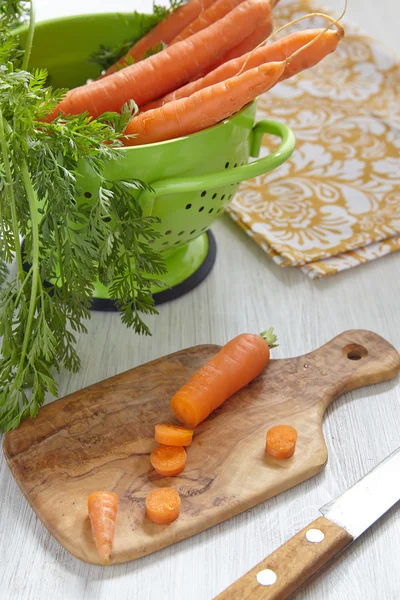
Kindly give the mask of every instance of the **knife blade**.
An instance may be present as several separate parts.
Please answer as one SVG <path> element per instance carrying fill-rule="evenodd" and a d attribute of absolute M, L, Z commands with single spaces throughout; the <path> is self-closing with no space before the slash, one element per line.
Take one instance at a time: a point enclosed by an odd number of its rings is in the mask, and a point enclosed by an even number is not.
<path fill-rule="evenodd" d="M 355 484 L 334 500 L 319 509 L 321 516 L 298 533 L 219 595 L 214 600 L 246 600 L 247 598 L 269 600 L 288 600 L 317 576 L 356 539 L 400 500 L 400 447 Z"/>

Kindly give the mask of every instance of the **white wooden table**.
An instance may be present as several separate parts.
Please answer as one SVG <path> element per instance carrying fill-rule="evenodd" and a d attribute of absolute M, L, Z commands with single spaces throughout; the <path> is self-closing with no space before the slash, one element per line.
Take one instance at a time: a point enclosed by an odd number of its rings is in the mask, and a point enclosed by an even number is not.
<path fill-rule="evenodd" d="M 324 471 L 309 481 L 233 519 L 179 544 L 134 562 L 110 568 L 88 566 L 69 555 L 50 535 L 33 513 L 17 487 L 1 454 L 0 461 L 0 597 L 6 600 L 114 600 L 185 600 L 209 600 L 318 515 L 318 508 L 346 489 L 399 445 L 400 386 L 398 380 L 346 394 L 333 404 L 326 415 L 324 427 L 330 459 Z M 200 343 L 222 343 L 242 331 L 256 331 L 272 324 L 279 333 L 281 345 L 273 354 L 277 357 L 289 357 L 311 350 L 348 328 L 364 328 L 374 330 L 400 348 L 400 252 L 322 281 L 312 281 L 298 271 L 279 268 L 225 216 L 213 228 L 218 244 L 217 262 L 211 275 L 198 289 L 183 298 L 160 307 L 160 316 L 149 320 L 154 337 L 144 340 L 125 329 L 116 314 L 94 314 L 89 325 L 89 334 L 78 341 L 84 367 L 78 375 L 63 374 L 60 378 L 60 394 L 65 394 L 167 353 Z M 298 597 L 307 600 L 400 600 L 400 511 L 395 508 L 368 532 L 331 568 Z M 349 0 L 348 17 L 400 53 L 398 30 L 400 5 L 392 0 Z M 90 11 L 150 9 L 151 0 L 71 0 L 67 3 L 37 0 L 38 19 Z M 330 0 L 330 5 L 339 15 L 343 0 Z"/>

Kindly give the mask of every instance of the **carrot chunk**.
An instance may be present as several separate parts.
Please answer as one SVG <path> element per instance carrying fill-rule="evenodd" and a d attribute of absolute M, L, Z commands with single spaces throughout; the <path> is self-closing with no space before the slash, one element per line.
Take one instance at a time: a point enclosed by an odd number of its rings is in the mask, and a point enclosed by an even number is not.
<path fill-rule="evenodd" d="M 294 454 L 296 443 L 298 436 L 296 429 L 291 426 L 285 425 L 277 425 L 268 430 L 266 437 L 266 450 L 269 455 L 278 458 L 285 459 L 290 457 Z"/>
<path fill-rule="evenodd" d="M 88 512 L 91 525 L 92 534 L 96 545 L 97 551 L 99 555 L 105 564 L 109 562 L 114 538 L 116 518 L 118 506 L 118 497 L 116 493 L 105 491 L 98 491 L 91 494 L 88 498 Z"/>
<path fill-rule="evenodd" d="M 159 488 L 151 491 L 146 498 L 146 513 L 148 518 L 155 523 L 160 524 L 168 524 L 176 520 L 180 513 L 181 503 L 180 497 L 177 491 L 171 488 Z"/>
<path fill-rule="evenodd" d="M 160 445 L 150 454 L 150 460 L 153 467 L 158 473 L 164 476 L 175 476 L 182 472 L 185 466 L 187 457 L 185 449 L 181 447 L 169 445 Z"/>
<path fill-rule="evenodd" d="M 164 424 L 157 424 L 155 427 L 155 438 L 157 442 L 164 445 L 177 446 L 181 446 L 185 447 L 191 445 L 193 436 L 193 431 L 179 426 Z"/>

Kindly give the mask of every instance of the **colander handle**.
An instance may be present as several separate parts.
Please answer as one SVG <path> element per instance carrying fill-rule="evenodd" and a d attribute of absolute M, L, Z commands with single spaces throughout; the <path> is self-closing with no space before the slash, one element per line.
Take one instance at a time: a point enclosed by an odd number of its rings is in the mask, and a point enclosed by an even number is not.
<path fill-rule="evenodd" d="M 278 167 L 288 159 L 295 149 L 295 136 L 291 129 L 282 123 L 270 120 L 260 120 L 253 128 L 250 140 L 250 153 L 252 157 L 258 156 L 260 150 L 262 138 L 265 133 L 281 137 L 281 143 L 278 149 L 266 156 L 239 167 L 224 170 L 209 174 L 203 174 L 186 177 L 175 177 L 158 180 L 150 184 L 153 191 L 144 190 L 138 198 L 145 216 L 151 216 L 155 197 L 169 194 L 184 193 L 222 187 L 232 184 L 236 184 L 268 172 Z"/>

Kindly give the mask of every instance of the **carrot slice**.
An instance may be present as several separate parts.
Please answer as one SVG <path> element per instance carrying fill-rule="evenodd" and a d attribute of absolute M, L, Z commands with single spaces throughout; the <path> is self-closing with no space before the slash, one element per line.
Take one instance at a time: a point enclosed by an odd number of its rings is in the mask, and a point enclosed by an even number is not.
<path fill-rule="evenodd" d="M 177 491 L 171 488 L 159 488 L 151 491 L 146 498 L 146 512 L 149 519 L 155 523 L 160 524 L 168 524 L 176 520 L 180 513 L 181 503 L 180 497 Z"/>
<path fill-rule="evenodd" d="M 96 545 L 97 551 L 99 555 L 106 565 L 109 561 L 114 537 L 116 517 L 118 506 L 118 495 L 112 492 L 102 491 L 91 493 L 88 499 L 88 512 L 91 524 L 92 533 Z"/>
<path fill-rule="evenodd" d="M 285 425 L 277 425 L 268 430 L 266 438 L 266 450 L 268 454 L 274 457 L 284 459 L 291 457 L 294 454 L 296 443 L 298 436 L 296 429 L 291 426 Z"/>
<path fill-rule="evenodd" d="M 182 472 L 185 466 L 187 457 L 186 450 L 182 447 L 167 445 L 159 445 L 150 455 L 150 460 L 153 467 L 158 473 L 164 476 L 175 476 Z"/>
<path fill-rule="evenodd" d="M 190 446 L 192 442 L 193 435 L 193 431 L 179 426 L 164 424 L 157 424 L 155 427 L 155 438 L 157 442 L 164 445 L 175 446 Z"/>

